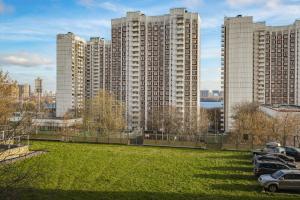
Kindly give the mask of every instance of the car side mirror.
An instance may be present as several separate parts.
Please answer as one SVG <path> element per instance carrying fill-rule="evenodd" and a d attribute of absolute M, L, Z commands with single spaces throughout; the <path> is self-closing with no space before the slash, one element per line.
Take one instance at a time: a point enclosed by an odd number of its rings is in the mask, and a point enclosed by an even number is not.
<path fill-rule="evenodd" d="M 284 180 L 284 177 L 280 177 L 279 180 Z"/>

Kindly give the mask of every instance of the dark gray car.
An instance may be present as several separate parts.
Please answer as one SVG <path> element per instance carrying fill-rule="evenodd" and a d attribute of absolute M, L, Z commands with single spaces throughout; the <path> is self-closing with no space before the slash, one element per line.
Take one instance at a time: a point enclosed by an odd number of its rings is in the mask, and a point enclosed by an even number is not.
<path fill-rule="evenodd" d="M 271 192 L 275 192 L 282 189 L 285 190 L 300 190 L 300 170 L 280 170 L 272 174 L 265 175 L 261 175 L 258 180 L 260 184 L 260 185 L 264 187 L 264 189 L 268 190 Z"/>

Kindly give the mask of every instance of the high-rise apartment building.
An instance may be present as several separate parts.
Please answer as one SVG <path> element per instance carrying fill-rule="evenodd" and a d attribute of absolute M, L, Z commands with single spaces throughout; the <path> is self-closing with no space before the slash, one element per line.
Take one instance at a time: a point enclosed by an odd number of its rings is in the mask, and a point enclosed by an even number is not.
<path fill-rule="evenodd" d="M 18 86 L 19 96 L 19 100 L 23 101 L 24 100 L 30 97 L 30 91 L 31 93 L 30 89 L 30 85 L 26 83 L 24 84 L 19 84 Z"/>
<path fill-rule="evenodd" d="M 183 8 L 170 9 L 170 14 L 159 16 L 146 16 L 140 12 L 128 12 L 125 18 L 112 19 L 112 42 L 96 37 L 92 38 L 86 43 L 72 33 L 57 35 L 57 46 L 57 117 L 61 117 L 68 111 L 75 111 L 81 109 L 83 105 L 83 96 L 87 100 L 95 96 L 100 89 L 104 89 L 113 93 L 118 99 L 124 103 L 126 110 L 125 115 L 128 130 L 139 128 L 150 130 L 154 129 L 154 121 L 162 121 L 165 113 L 171 105 L 176 109 L 184 121 L 188 121 L 195 117 L 190 114 L 200 106 L 200 18 L 198 14 L 189 12 Z"/>
<path fill-rule="evenodd" d="M 225 17 L 222 29 L 222 70 L 221 75 L 224 92 L 224 108 L 223 112 L 224 120 L 224 129 L 226 132 L 232 130 L 233 121 L 232 117 L 233 113 L 233 107 L 238 104 L 244 102 L 257 102 L 261 104 L 274 105 L 279 104 L 300 105 L 300 39 L 300 21 L 298 20 L 293 24 L 285 26 L 268 26 L 263 22 L 253 23 L 253 18 L 248 16 L 244 17 L 240 15 L 236 17 Z"/>
<path fill-rule="evenodd" d="M 38 76 L 35 80 L 35 93 L 37 96 L 42 95 L 42 88 L 43 90 L 42 85 L 42 79 L 39 77 Z"/>
<path fill-rule="evenodd" d="M 111 91 L 112 74 L 111 61 L 111 42 L 105 40 L 98 37 L 93 37 L 87 42 L 85 56 L 86 56 L 85 63 L 85 93 L 86 101 L 97 95 L 98 91 L 101 90 Z"/>
<path fill-rule="evenodd" d="M 84 100 L 84 80 L 85 58 L 85 48 L 86 42 L 82 39 L 70 32 L 66 34 L 57 34 L 57 78 L 56 101 L 56 117 L 62 117 L 68 112 L 72 112 L 77 117 L 82 108 L 83 110 Z"/>
<path fill-rule="evenodd" d="M 146 16 L 140 12 L 128 12 L 126 17 L 112 20 L 112 79 L 111 90 L 116 94 L 117 98 L 125 103 L 126 107 L 126 118 L 128 129 L 142 128 L 148 130 L 153 128 L 154 118 L 161 120 L 163 114 L 167 106 L 174 106 L 178 111 L 182 113 L 182 119 L 187 120 L 191 118 L 191 111 L 196 109 L 200 102 L 200 35 L 200 18 L 198 14 L 189 12 L 183 8 L 170 9 L 170 13 L 162 16 Z"/>

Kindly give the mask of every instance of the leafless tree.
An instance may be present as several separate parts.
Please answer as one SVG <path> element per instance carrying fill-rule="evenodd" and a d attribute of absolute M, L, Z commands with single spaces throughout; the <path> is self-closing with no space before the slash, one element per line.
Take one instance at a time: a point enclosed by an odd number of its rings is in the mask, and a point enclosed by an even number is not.
<path fill-rule="evenodd" d="M 97 95 L 85 104 L 86 110 L 84 116 L 84 121 L 85 129 L 95 131 L 98 133 L 106 134 L 110 132 L 116 132 L 125 129 L 124 108 L 123 103 L 117 100 L 114 95 L 104 90 L 100 90 Z"/>

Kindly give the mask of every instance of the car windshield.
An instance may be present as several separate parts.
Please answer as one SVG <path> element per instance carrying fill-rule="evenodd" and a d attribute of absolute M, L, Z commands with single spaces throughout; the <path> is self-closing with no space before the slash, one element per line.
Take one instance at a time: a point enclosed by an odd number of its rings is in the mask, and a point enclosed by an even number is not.
<path fill-rule="evenodd" d="M 284 173 L 282 171 L 278 171 L 274 173 L 271 175 L 272 178 L 277 179 L 283 175 Z"/>
<path fill-rule="evenodd" d="M 294 149 L 298 152 L 300 152 L 300 148 L 296 148 Z"/>

